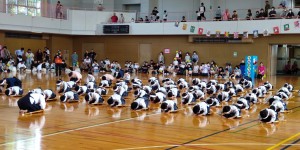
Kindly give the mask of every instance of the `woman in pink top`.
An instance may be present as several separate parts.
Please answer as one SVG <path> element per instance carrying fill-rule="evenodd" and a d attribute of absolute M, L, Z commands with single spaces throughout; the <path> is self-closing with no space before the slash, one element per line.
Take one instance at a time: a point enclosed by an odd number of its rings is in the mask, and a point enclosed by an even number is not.
<path fill-rule="evenodd" d="M 228 9 L 227 8 L 223 14 L 222 19 L 222 20 L 226 20 L 224 21 L 230 20 L 230 14 Z"/>
<path fill-rule="evenodd" d="M 258 68 L 258 72 L 257 77 L 258 79 L 262 79 L 265 73 L 265 67 L 261 61 L 260 64 Z"/>

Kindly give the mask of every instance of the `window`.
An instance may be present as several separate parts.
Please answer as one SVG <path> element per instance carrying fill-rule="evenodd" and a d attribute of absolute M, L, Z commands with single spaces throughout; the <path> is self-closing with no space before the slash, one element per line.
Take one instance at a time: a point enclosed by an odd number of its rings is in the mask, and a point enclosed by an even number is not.
<path fill-rule="evenodd" d="M 6 13 L 17 14 L 33 16 L 41 16 L 41 0 L 6 0 Z"/>

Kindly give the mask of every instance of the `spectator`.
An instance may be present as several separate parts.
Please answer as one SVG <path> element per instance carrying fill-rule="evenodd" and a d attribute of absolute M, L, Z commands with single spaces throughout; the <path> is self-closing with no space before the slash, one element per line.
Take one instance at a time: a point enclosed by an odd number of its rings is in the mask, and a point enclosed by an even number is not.
<path fill-rule="evenodd" d="M 266 5 L 265 3 L 265 14 L 268 14 L 268 10 L 271 8 L 271 4 L 270 6 L 269 1 L 265 1 Z"/>
<path fill-rule="evenodd" d="M 197 55 L 196 51 L 194 51 L 192 57 L 192 62 L 195 64 L 197 64 L 199 60 L 199 56 Z"/>
<path fill-rule="evenodd" d="M 46 47 L 45 46 L 44 50 L 43 54 L 44 52 L 45 61 L 50 61 L 50 50 Z"/>
<path fill-rule="evenodd" d="M 203 20 L 201 19 L 205 20 L 206 18 L 204 12 L 205 14 L 206 9 L 203 2 L 202 4 L 201 2 L 201 5 L 199 9 L 200 15 L 200 20 Z"/>
<path fill-rule="evenodd" d="M 187 22 L 185 16 L 182 16 L 182 18 L 181 22 Z"/>
<path fill-rule="evenodd" d="M 238 15 L 236 11 L 236 10 L 233 11 L 232 20 L 238 20 Z"/>
<path fill-rule="evenodd" d="M 283 18 L 285 18 L 287 15 L 287 9 L 284 7 L 282 12 L 280 16 Z"/>
<path fill-rule="evenodd" d="M 167 20 L 167 18 L 168 14 L 166 10 L 164 10 L 163 19 L 164 22 L 168 21 Z"/>
<path fill-rule="evenodd" d="M 297 15 L 297 18 L 300 18 L 300 10 Z"/>
<path fill-rule="evenodd" d="M 158 59 L 158 63 L 163 63 L 164 64 L 165 63 L 164 58 L 163 52 L 162 51 L 159 55 Z"/>
<path fill-rule="evenodd" d="M 149 16 L 145 16 L 145 21 L 146 23 L 150 23 L 150 21 L 148 17 Z"/>
<path fill-rule="evenodd" d="M 199 11 L 196 11 L 197 19 L 197 21 L 201 21 L 201 15 Z"/>
<path fill-rule="evenodd" d="M 291 74 L 292 69 L 290 61 L 288 61 L 284 68 L 285 73 L 287 74 Z"/>
<path fill-rule="evenodd" d="M 88 55 L 91 60 L 91 64 L 94 62 L 97 54 L 93 51 L 95 50 L 93 48 L 89 54 L 88 52 Z"/>
<path fill-rule="evenodd" d="M 219 5 L 216 11 L 216 12 L 215 16 L 216 14 L 215 19 L 218 21 L 220 21 L 222 17 L 222 14 L 220 6 Z"/>
<path fill-rule="evenodd" d="M 89 53 L 87 49 L 86 52 L 84 53 L 84 57 L 85 59 L 88 55 L 89 58 Z"/>
<path fill-rule="evenodd" d="M 279 8 L 285 8 L 286 6 L 286 0 L 282 0 L 279 5 Z"/>
<path fill-rule="evenodd" d="M 263 79 L 263 78 L 265 74 L 265 67 L 262 62 L 260 62 L 260 66 L 258 67 L 258 71 L 257 78 L 259 79 Z"/>
<path fill-rule="evenodd" d="M 275 7 L 272 7 L 271 11 L 268 13 L 270 18 L 272 18 L 276 17 L 276 14 Z"/>
<path fill-rule="evenodd" d="M 55 67 L 56 77 L 61 76 L 61 71 L 62 67 L 61 69 L 62 66 L 61 65 L 63 64 L 62 57 L 60 52 L 58 52 L 54 57 Z"/>
<path fill-rule="evenodd" d="M 253 18 L 252 19 L 252 14 L 251 9 L 248 9 L 247 15 L 246 18 L 248 20 L 252 20 Z"/>
<path fill-rule="evenodd" d="M 239 67 L 240 67 L 241 73 L 242 78 L 243 77 L 245 73 L 245 63 L 243 58 L 242 60 Z"/>
<path fill-rule="evenodd" d="M 97 7 L 98 12 L 99 11 L 103 11 L 104 10 L 104 6 L 103 8 L 102 4 L 99 4 Z"/>
<path fill-rule="evenodd" d="M 227 21 L 230 20 L 230 14 L 228 9 L 225 9 L 225 13 L 224 11 L 222 19 L 223 20 Z"/>
<path fill-rule="evenodd" d="M 124 18 L 123 14 L 120 14 L 120 21 L 118 22 L 123 23 L 125 22 L 125 18 Z"/>
<path fill-rule="evenodd" d="M 118 21 L 118 16 L 117 18 L 116 13 L 113 13 L 113 16 L 111 18 L 111 22 L 113 23 L 117 23 Z"/>
<path fill-rule="evenodd" d="M 286 17 L 289 18 L 293 18 L 295 16 L 292 10 L 293 9 L 289 9 L 289 11 Z"/>
<path fill-rule="evenodd" d="M 263 8 L 261 8 L 258 16 L 260 16 L 257 18 L 264 19 L 266 16 L 265 12 Z"/>
<path fill-rule="evenodd" d="M 40 61 L 41 63 L 43 60 L 43 51 L 42 53 L 41 49 L 37 49 L 39 50 L 36 52 L 36 60 Z"/>
<path fill-rule="evenodd" d="M 152 9 L 152 14 L 154 17 L 155 21 L 159 20 L 159 11 L 158 13 L 157 7 L 154 7 L 153 11 Z"/>
<path fill-rule="evenodd" d="M 256 13 L 255 18 L 258 19 L 259 19 L 259 13 L 260 15 L 259 11 L 256 11 Z"/>
<path fill-rule="evenodd" d="M 294 61 L 293 66 L 292 64 L 292 68 L 291 71 L 293 75 L 295 73 L 296 75 L 299 70 L 297 63 L 297 61 Z"/>
<path fill-rule="evenodd" d="M 63 19 L 63 5 L 59 2 L 61 1 L 58 1 L 56 7 L 56 18 L 59 19 Z"/>
<path fill-rule="evenodd" d="M 2 51 L 1 49 L 1 54 L 2 62 L 6 64 L 9 60 L 11 57 L 11 55 L 8 49 L 7 50 L 7 46 L 3 46 Z"/>
<path fill-rule="evenodd" d="M 191 63 L 191 58 L 188 52 L 187 51 L 185 58 L 185 62 L 187 63 Z"/>
<path fill-rule="evenodd" d="M 34 55 L 31 51 L 31 49 L 28 49 L 26 53 L 26 67 L 29 68 L 30 68 L 32 63 L 34 60 Z M 41 62 L 43 61 L 41 60 L 40 60 Z"/>
<path fill-rule="evenodd" d="M 71 56 L 72 62 L 72 66 L 74 67 L 78 67 L 78 55 L 75 50 Z M 74 68 L 73 69 L 74 71 Z"/>
<path fill-rule="evenodd" d="M 20 50 L 16 50 L 15 53 L 15 54 L 17 58 L 17 60 L 16 64 L 18 64 L 20 60 L 21 61 L 22 61 L 24 53 L 24 49 L 23 46 Z"/>

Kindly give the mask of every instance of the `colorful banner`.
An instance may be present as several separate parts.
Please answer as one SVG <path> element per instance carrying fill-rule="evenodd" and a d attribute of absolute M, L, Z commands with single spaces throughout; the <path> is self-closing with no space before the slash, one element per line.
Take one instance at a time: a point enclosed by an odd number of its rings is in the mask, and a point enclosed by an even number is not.
<path fill-rule="evenodd" d="M 191 26 L 190 28 L 190 32 L 193 33 L 194 33 L 195 29 L 195 26 Z"/>
<path fill-rule="evenodd" d="M 288 31 L 289 29 L 289 24 L 285 24 L 284 27 L 284 31 Z"/>
<path fill-rule="evenodd" d="M 221 31 L 216 31 L 216 35 L 215 35 L 218 39 L 220 37 Z"/>
<path fill-rule="evenodd" d="M 251 78 L 253 82 L 254 78 L 255 79 L 257 72 L 257 67 L 258 57 L 256 56 L 246 56 L 245 59 L 245 75 Z"/>
<path fill-rule="evenodd" d="M 277 26 L 272 28 L 274 29 L 273 30 L 274 34 L 279 34 L 279 27 Z"/>
<path fill-rule="evenodd" d="M 170 49 L 169 48 L 165 48 L 164 51 L 165 54 L 169 54 L 170 53 Z"/>
<path fill-rule="evenodd" d="M 248 38 L 248 31 L 244 31 L 243 34 L 243 38 Z"/>
<path fill-rule="evenodd" d="M 207 31 L 206 34 L 207 37 L 210 37 L 210 33 L 211 35 L 210 31 Z"/>
<path fill-rule="evenodd" d="M 239 32 L 234 32 L 234 39 L 238 39 L 239 37 Z"/>
<path fill-rule="evenodd" d="M 258 38 L 258 30 L 254 30 L 253 33 L 253 38 Z"/>
<path fill-rule="evenodd" d="M 229 32 L 225 31 L 224 36 L 225 37 L 229 37 Z"/>
<path fill-rule="evenodd" d="M 186 30 L 187 28 L 187 24 L 185 22 L 182 27 L 183 30 Z"/>
<path fill-rule="evenodd" d="M 263 32 L 263 36 L 269 36 L 269 32 L 268 29 L 265 29 Z"/>
<path fill-rule="evenodd" d="M 299 26 L 299 21 L 295 21 L 294 24 L 295 28 L 299 28 L 300 24 Z"/>
<path fill-rule="evenodd" d="M 201 35 L 203 34 L 203 28 L 199 28 L 198 30 L 198 34 Z"/>

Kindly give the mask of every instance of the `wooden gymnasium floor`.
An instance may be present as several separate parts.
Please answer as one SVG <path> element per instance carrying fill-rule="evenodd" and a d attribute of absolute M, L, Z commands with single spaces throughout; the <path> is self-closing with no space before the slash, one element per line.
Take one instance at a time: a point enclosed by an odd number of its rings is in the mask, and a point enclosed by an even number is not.
<path fill-rule="evenodd" d="M 260 124 L 258 121 L 258 112 L 268 106 L 263 104 L 254 105 L 250 111 L 242 111 L 243 118 L 232 120 L 224 119 L 216 113 L 222 108 L 213 109 L 214 114 L 206 117 L 197 117 L 192 114 L 191 106 L 185 107 L 180 106 L 180 112 L 171 114 L 161 114 L 159 109 L 139 112 L 132 112 L 129 107 L 111 109 L 105 105 L 90 107 L 83 100 L 79 103 L 61 103 L 57 101 L 47 103 L 47 110 L 42 114 L 34 114 L 30 116 L 20 116 L 18 112 L 17 102 L 18 98 L 0 96 L 0 149 L 14 149 L 21 150 L 26 149 L 30 150 L 49 149 L 55 150 L 58 149 L 202 149 L 206 150 L 223 149 L 300 149 L 300 99 L 295 92 L 294 97 L 288 101 L 288 108 L 294 112 L 280 115 L 281 122 L 277 124 Z M 55 89 L 55 78 L 53 74 L 25 74 L 17 76 L 23 79 L 23 86 L 26 91 L 38 87 Z M 266 78 L 264 81 L 269 80 L 276 88 L 280 87 L 286 82 L 293 84 L 296 90 L 300 88 L 299 77 L 295 76 L 275 76 Z M 137 75 L 146 83 L 149 75 Z M 262 84 L 263 81 L 256 81 L 256 86 Z M 13 76 L 2 73 L 2 77 Z M 131 99 L 127 99 L 127 104 L 130 104 Z M 96 81 L 99 81 L 99 74 Z M 191 81 L 191 77 L 186 79 Z"/>

